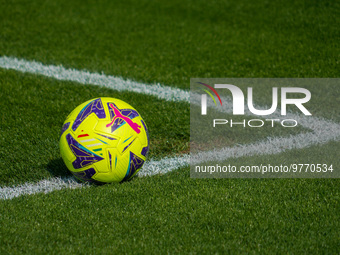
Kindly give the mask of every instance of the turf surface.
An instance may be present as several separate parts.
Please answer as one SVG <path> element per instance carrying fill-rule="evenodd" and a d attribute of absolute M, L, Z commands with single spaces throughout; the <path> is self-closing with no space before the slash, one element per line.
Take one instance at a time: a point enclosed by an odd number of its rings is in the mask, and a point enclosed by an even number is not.
<path fill-rule="evenodd" d="M 188 168 L 165 175 L 143 178 L 119 185 L 109 185 L 77 190 L 64 190 L 47 194 L 21 197 L 10 201 L 0 201 L 0 229 L 2 234 L 0 250 L 4 253 L 65 254 L 88 254 L 139 253 L 150 254 L 179 253 L 202 254 L 221 253 L 317 253 L 336 254 L 338 250 L 339 208 L 339 197 L 338 180 L 309 180 L 293 179 L 289 180 L 247 179 L 240 180 L 230 179 L 219 180 L 203 179 L 198 180 L 190 178 Z"/>
<path fill-rule="evenodd" d="M 176 0 L 171 2 L 162 0 L 154 1 L 141 0 L 115 1 L 45 1 L 41 0 L 33 1 L 2 1 L 0 12 L 0 55 L 5 55 L 40 61 L 47 64 L 62 64 L 67 67 L 108 73 L 151 83 L 155 82 L 188 88 L 191 77 L 337 77 L 339 52 L 338 43 L 340 26 L 338 17 L 339 3 L 331 0 L 321 1 L 290 1 L 279 2 L 242 0 L 238 1 L 186 1 Z"/>
<path fill-rule="evenodd" d="M 106 73 L 149 83 L 159 82 L 188 90 L 191 77 L 338 77 L 339 3 L 335 1 L 288 1 L 280 2 L 242 0 L 238 1 L 110 1 L 6 1 L 0 1 L 0 54 L 74 68 Z M 154 254 L 165 253 L 217 254 L 228 253 L 309 253 L 339 254 L 339 179 L 310 180 L 298 179 L 281 180 L 263 179 L 190 179 L 188 167 L 165 175 L 134 179 L 127 183 L 74 190 L 64 190 L 0 201 L 0 254 L 89 254 L 138 253 Z M 127 101 L 138 109 L 148 125 L 151 137 L 151 157 L 160 157 L 188 152 L 189 132 L 189 105 L 184 103 L 171 103 L 131 93 L 121 93 L 97 87 L 79 85 L 11 71 L 0 70 L 0 117 L 1 125 L 0 144 L 0 186 L 18 184 L 53 176 L 68 175 L 58 155 L 58 139 L 61 125 L 68 113 L 81 102 L 100 96 L 115 96 Z M 339 141 L 300 150 L 295 150 L 272 156 L 242 158 L 232 161 L 236 164 L 267 162 L 277 163 L 299 161 L 326 160 L 339 166 Z M 340 90 L 314 86 L 311 91 L 320 100 L 310 105 L 315 115 L 339 122 L 339 114 L 331 102 L 340 99 Z M 250 142 L 265 136 L 261 134 L 254 138 L 249 134 L 234 142 Z M 162 129 L 160 119 L 166 124 Z"/>

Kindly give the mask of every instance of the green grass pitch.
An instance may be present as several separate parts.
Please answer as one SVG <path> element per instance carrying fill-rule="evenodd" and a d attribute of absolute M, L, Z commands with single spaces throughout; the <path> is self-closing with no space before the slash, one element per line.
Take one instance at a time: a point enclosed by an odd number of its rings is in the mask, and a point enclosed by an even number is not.
<path fill-rule="evenodd" d="M 188 90 L 191 77 L 296 77 L 301 78 L 328 77 L 335 78 L 339 76 L 339 3 L 335 1 L 253 1 L 249 0 L 229 1 L 136 1 L 52 1 L 0 0 L 0 56 L 8 56 L 122 77 L 149 84 L 159 83 Z M 166 174 L 134 179 L 130 182 L 71 190 L 65 189 L 45 194 L 26 195 L 10 200 L 0 200 L 0 254 L 250 254 L 338 254 L 340 250 L 340 210 L 339 197 L 340 183 L 338 179 L 192 179 L 188 166 Z M 59 155 L 58 140 L 61 126 L 65 118 L 77 105 L 91 98 L 102 96 L 118 97 L 134 106 L 141 114 L 149 128 L 151 145 L 149 157 L 158 159 L 168 156 L 182 155 L 189 152 L 190 120 L 188 103 L 170 102 L 131 92 L 119 92 L 105 88 L 78 84 L 0 68 L 0 187 L 13 186 L 57 176 L 70 176 Z M 340 142 L 332 142 L 270 156 L 244 157 L 232 160 L 234 165 L 268 162 L 272 164 L 319 161 L 332 162 L 335 167 L 340 167 Z M 311 90 L 313 95 L 317 95 L 319 103 L 309 105 L 315 116 L 340 123 L 339 110 L 332 107 L 331 101 L 340 104 L 340 88 L 332 90 L 315 86 Z M 254 134 L 246 132 L 229 134 L 230 145 L 251 143 L 268 136 L 265 131 Z M 277 128 L 272 135 L 287 135 L 295 133 Z"/>

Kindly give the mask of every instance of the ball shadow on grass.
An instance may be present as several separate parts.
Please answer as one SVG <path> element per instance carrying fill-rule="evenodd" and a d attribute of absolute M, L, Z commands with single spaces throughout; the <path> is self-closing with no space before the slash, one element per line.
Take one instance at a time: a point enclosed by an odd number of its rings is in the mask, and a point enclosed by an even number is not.
<path fill-rule="evenodd" d="M 65 164 L 62 159 L 63 158 L 57 158 L 59 159 L 54 159 L 52 160 L 47 164 L 46 169 L 55 177 L 65 177 L 72 176 L 72 174 L 67 168 Z"/>

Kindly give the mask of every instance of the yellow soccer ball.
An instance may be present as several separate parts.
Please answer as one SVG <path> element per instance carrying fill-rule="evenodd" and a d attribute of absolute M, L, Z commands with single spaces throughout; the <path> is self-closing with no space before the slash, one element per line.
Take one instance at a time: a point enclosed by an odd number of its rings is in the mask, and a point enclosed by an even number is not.
<path fill-rule="evenodd" d="M 149 138 L 146 125 L 139 113 L 134 108 L 124 101 L 114 98 L 102 97 L 87 101 L 75 108 L 65 121 L 62 128 L 59 145 L 62 158 L 68 168 L 73 174 L 77 178 L 81 180 L 99 184 L 125 181 L 130 179 L 139 171 L 146 159 L 149 148 Z"/>

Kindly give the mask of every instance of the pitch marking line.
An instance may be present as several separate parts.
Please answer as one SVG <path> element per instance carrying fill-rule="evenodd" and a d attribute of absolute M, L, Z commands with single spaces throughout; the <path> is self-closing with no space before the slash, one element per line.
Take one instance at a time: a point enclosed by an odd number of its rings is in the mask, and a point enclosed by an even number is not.
<path fill-rule="evenodd" d="M 230 158 L 236 158 L 245 156 L 264 155 L 270 155 L 280 153 L 292 149 L 302 149 L 313 145 L 326 143 L 333 140 L 340 141 L 340 125 L 324 119 L 313 117 L 308 117 L 290 113 L 287 117 L 294 118 L 304 127 L 312 131 L 286 137 L 269 137 L 264 140 L 251 144 L 229 148 L 224 148 L 219 150 L 204 152 L 192 156 L 191 161 L 197 164 L 205 161 L 216 160 L 221 161 Z M 11 69 L 22 72 L 41 75 L 65 81 L 73 81 L 85 85 L 89 84 L 102 86 L 119 91 L 128 91 L 155 96 L 160 99 L 177 102 L 190 102 L 190 92 L 176 88 L 165 86 L 159 84 L 149 85 L 132 81 L 109 75 L 94 73 L 72 69 L 67 69 L 61 66 L 47 65 L 38 62 L 25 60 L 9 57 L 0 57 L 0 67 L 6 69 Z M 89 185 L 76 182 L 72 176 L 65 178 L 52 178 L 34 183 L 27 183 L 12 187 L 0 187 L 0 199 L 10 199 L 27 194 L 45 193 L 66 188 L 77 188 L 89 186 Z M 190 163 L 190 155 L 184 155 L 179 157 L 165 158 L 158 160 L 151 159 L 144 163 L 143 169 L 139 172 L 139 176 L 151 176 L 157 174 L 166 173 L 179 168 L 186 166 Z M 227 113 L 231 113 L 232 106 L 231 103 L 226 103 L 223 108 L 214 108 L 217 110 Z M 200 100 L 199 95 L 192 95 L 192 103 L 200 105 Z M 223 102 L 232 102 L 224 97 Z M 214 107 L 213 103 L 209 102 L 208 107 Z M 247 115 L 253 115 L 249 111 Z M 280 113 L 276 113 L 278 117 Z M 258 109 L 261 107 L 254 107 Z"/>
<path fill-rule="evenodd" d="M 164 86 L 159 84 L 149 85 L 132 81 L 130 80 L 103 74 L 95 73 L 91 73 L 87 71 L 80 71 L 73 69 L 67 69 L 62 66 L 48 65 L 33 61 L 28 61 L 26 60 L 3 56 L 4 57 L 0 57 L 0 67 L 7 69 L 12 69 L 21 72 L 42 75 L 64 81 L 72 81 L 87 85 L 97 85 L 113 89 L 117 91 L 129 91 L 148 95 L 152 95 L 167 101 L 184 101 L 189 102 L 190 97 L 189 92 L 181 89 Z"/>

